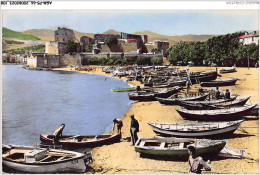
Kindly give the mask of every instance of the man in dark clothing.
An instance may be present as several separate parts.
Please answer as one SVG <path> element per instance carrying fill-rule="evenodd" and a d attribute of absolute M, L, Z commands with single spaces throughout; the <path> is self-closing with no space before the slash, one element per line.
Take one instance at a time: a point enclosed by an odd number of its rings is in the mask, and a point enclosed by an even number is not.
<path fill-rule="evenodd" d="M 139 132 L 139 123 L 134 117 L 134 115 L 132 115 L 131 118 L 131 124 L 130 131 L 133 145 L 135 145 L 135 144 L 138 139 L 137 132 Z"/>
<path fill-rule="evenodd" d="M 201 174 L 203 168 L 207 171 L 211 171 L 212 167 L 210 163 L 208 161 L 208 163 L 203 160 L 202 157 L 196 155 L 196 151 L 194 146 L 189 146 L 188 148 L 189 156 L 190 154 L 188 162 L 190 166 L 189 173 L 194 174 Z"/>
<path fill-rule="evenodd" d="M 226 99 L 230 99 L 230 93 L 228 89 L 226 89 L 225 98 Z"/>

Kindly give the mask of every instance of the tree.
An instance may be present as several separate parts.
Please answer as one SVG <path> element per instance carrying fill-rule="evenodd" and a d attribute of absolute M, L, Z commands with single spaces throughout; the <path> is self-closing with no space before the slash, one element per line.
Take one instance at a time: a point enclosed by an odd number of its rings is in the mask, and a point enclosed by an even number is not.
<path fill-rule="evenodd" d="M 151 58 L 147 57 L 145 57 L 139 56 L 141 57 L 137 57 L 136 64 L 141 65 L 151 64 Z"/>
<path fill-rule="evenodd" d="M 86 52 L 91 53 L 93 49 L 93 46 L 92 45 L 88 45 L 86 48 Z"/>
<path fill-rule="evenodd" d="M 151 63 L 157 65 L 161 65 L 163 62 L 163 58 L 161 57 L 152 57 L 151 59 Z"/>
<path fill-rule="evenodd" d="M 118 40 L 117 37 L 113 36 L 106 36 L 105 41 L 106 44 L 109 45 L 117 45 L 118 44 Z"/>
<path fill-rule="evenodd" d="M 77 52 L 77 46 L 78 44 L 74 42 L 69 41 L 67 44 L 67 49 L 69 54 L 70 53 Z"/>

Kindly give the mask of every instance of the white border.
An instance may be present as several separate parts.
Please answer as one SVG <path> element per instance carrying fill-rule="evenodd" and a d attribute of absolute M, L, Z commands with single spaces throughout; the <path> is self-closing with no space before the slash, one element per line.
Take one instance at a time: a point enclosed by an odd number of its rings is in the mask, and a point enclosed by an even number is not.
<path fill-rule="evenodd" d="M 259 1 L 257 0 L 246 1 L 242 0 L 240 1 L 228 0 L 226 1 L 170 1 L 52 1 L 52 5 L 8 5 L 1 5 L 3 10 L 10 9 L 57 9 L 96 9 L 206 9 L 237 9 L 258 10 L 259 8 Z M 37 2 L 38 0 L 34 0 Z M 254 4 L 257 3 L 258 1 L 258 4 Z"/>

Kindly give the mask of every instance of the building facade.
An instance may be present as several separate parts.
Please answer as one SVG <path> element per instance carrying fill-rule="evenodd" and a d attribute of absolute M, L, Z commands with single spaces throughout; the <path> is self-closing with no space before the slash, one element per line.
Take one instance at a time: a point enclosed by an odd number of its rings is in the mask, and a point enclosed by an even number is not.
<path fill-rule="evenodd" d="M 257 45 L 259 45 L 259 33 L 258 33 L 255 31 L 251 33 L 246 32 L 245 35 L 238 37 L 239 41 L 240 42 L 244 45 L 249 45 L 255 43 Z"/>
<path fill-rule="evenodd" d="M 57 29 L 54 33 L 54 37 L 56 42 L 67 43 L 70 41 L 71 42 L 75 42 L 76 40 L 75 34 L 74 34 L 73 30 L 66 28 L 63 27 L 63 28 L 58 27 L 58 31 Z"/>
<path fill-rule="evenodd" d="M 96 43 L 95 42 L 94 38 L 92 38 L 87 36 L 83 36 L 80 38 L 80 42 L 81 52 L 86 52 L 86 48 L 88 45 L 92 45 Z"/>

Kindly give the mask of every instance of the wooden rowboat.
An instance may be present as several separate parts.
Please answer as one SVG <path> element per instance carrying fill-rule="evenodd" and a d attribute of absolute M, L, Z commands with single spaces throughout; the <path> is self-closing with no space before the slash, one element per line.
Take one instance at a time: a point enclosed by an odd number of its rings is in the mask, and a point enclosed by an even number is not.
<path fill-rule="evenodd" d="M 255 105 L 244 105 L 246 106 L 229 108 L 224 109 L 206 110 L 188 110 L 184 108 L 181 108 L 175 110 L 183 117 L 183 118 L 191 120 L 210 121 L 223 121 L 238 120 L 240 119 L 254 109 Z"/>
<path fill-rule="evenodd" d="M 244 120 L 240 120 L 236 121 L 222 122 L 200 123 L 187 123 L 183 124 L 173 123 L 158 123 L 152 122 L 148 123 L 153 129 L 155 133 L 159 134 L 163 136 L 182 137 L 191 138 L 189 137 L 196 138 L 201 138 L 212 137 L 229 134 L 234 132 L 240 125 L 243 121 Z"/>
<path fill-rule="evenodd" d="M 192 145 L 195 147 L 197 155 L 204 155 L 211 156 L 216 155 L 223 149 L 227 142 L 220 140 L 196 139 L 166 138 L 139 138 L 135 145 L 135 151 L 145 155 L 158 156 L 162 156 L 174 158 L 186 158 L 189 156 L 188 151 L 188 146 Z"/>
<path fill-rule="evenodd" d="M 230 78 L 232 79 L 220 80 L 214 80 L 206 82 L 201 82 L 200 86 L 201 85 L 203 87 L 213 87 L 224 86 L 228 86 L 235 85 L 235 84 L 238 79 L 236 78 Z"/>
<path fill-rule="evenodd" d="M 65 135 L 60 138 L 56 144 L 55 142 L 56 145 L 60 145 L 63 147 L 61 148 L 72 149 L 70 150 L 81 148 L 92 148 L 104 145 L 108 145 L 114 143 L 119 142 L 121 138 L 121 136 L 120 134 L 116 134 L 114 135 L 75 135 L 77 136 L 69 135 Z M 55 136 L 53 135 L 41 134 L 40 136 L 40 140 L 41 140 L 43 144 L 54 144 L 54 143 L 53 140 Z"/>
<path fill-rule="evenodd" d="M 235 101 L 230 101 L 221 103 L 213 104 L 201 103 L 181 102 L 179 105 L 189 110 L 208 110 L 219 109 L 228 108 L 236 106 L 244 106 L 248 100 L 251 96 L 247 96 L 247 97 L 234 100 Z"/>
<path fill-rule="evenodd" d="M 36 148 L 27 146 L 7 145 L 2 145 L 2 162 L 3 166 L 7 169 L 11 169 L 27 173 L 66 173 L 70 172 L 75 173 L 81 173 L 85 172 L 88 164 L 93 162 L 91 153 L 87 153 L 85 154 L 72 151 L 41 148 Z"/>
<path fill-rule="evenodd" d="M 230 68 L 223 69 L 225 68 L 223 68 L 218 71 L 223 74 L 223 73 L 227 73 L 236 72 L 236 67 L 232 67 Z"/>
<path fill-rule="evenodd" d="M 133 87 L 131 88 L 121 88 L 115 89 L 111 89 L 112 92 L 128 92 L 133 91 L 136 89 Z"/>
<path fill-rule="evenodd" d="M 202 101 L 182 101 L 179 105 L 188 103 L 191 104 L 202 104 L 213 105 L 222 103 L 226 103 L 227 102 L 236 100 L 237 96 L 233 96 L 229 99 L 217 99 L 219 100 L 215 99 L 208 100 Z"/>
<path fill-rule="evenodd" d="M 147 101 L 152 101 L 156 100 L 156 97 L 159 97 L 166 98 L 176 93 L 177 93 L 183 89 L 183 87 L 177 87 L 175 88 L 170 88 L 165 90 L 161 90 L 152 92 L 153 91 L 148 92 L 144 91 L 138 91 L 133 93 L 129 93 L 129 98 L 130 100 Z"/>
<path fill-rule="evenodd" d="M 160 98 L 156 97 L 156 101 L 157 99 L 161 104 L 170 105 L 178 105 L 183 101 L 204 101 L 207 97 L 209 94 L 210 93 L 206 93 L 204 94 L 199 96 L 191 97 L 174 98 Z"/>

